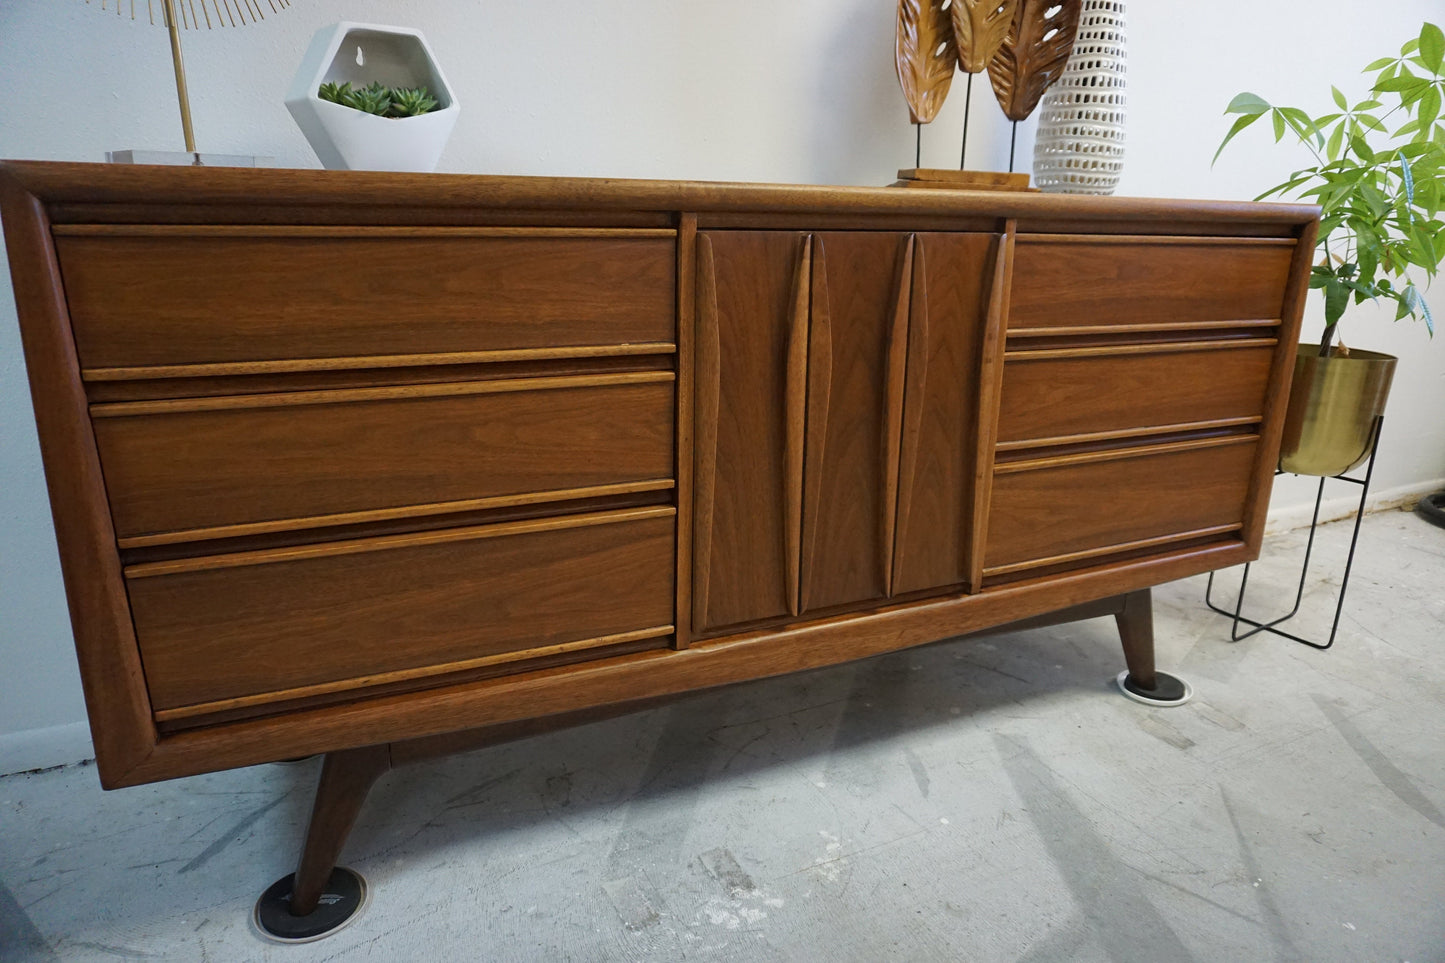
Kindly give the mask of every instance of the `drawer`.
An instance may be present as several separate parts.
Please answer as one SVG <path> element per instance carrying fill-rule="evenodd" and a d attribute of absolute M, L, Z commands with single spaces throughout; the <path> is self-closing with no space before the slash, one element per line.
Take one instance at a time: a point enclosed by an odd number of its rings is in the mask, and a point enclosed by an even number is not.
<path fill-rule="evenodd" d="M 1154 327 L 1235 321 L 1256 321 L 1280 319 L 1294 247 L 1293 239 L 1235 239 L 1163 237 L 1099 237 L 1020 234 L 1016 243 L 1008 323 L 1009 330 L 1084 327 Z"/>
<path fill-rule="evenodd" d="M 1085 564 L 1095 556 L 1137 547 L 1139 542 L 1168 541 L 1223 533 L 1241 526 L 1257 447 L 1255 435 L 1160 446 L 1163 450 L 1116 451 L 1041 460 L 1037 468 L 1028 463 L 1002 464 L 996 469 L 989 512 L 984 567 L 985 577 L 1021 569 L 1074 562 Z"/>
<path fill-rule="evenodd" d="M 384 229 L 354 229 L 325 237 L 255 229 L 256 236 L 185 232 L 185 227 L 154 235 L 74 235 L 57 228 L 56 244 L 81 363 L 85 369 L 136 366 L 444 353 L 675 341 L 675 239 L 667 231 L 511 234 L 494 236 L 458 229 L 411 230 L 412 236 L 387 235 Z"/>
<path fill-rule="evenodd" d="M 1275 348 L 1270 344 L 1217 342 L 1169 346 L 1165 345 L 1104 349 L 1081 348 L 1008 353 L 1004 370 L 998 436 L 1001 444 L 1220 421 L 1244 421 L 1261 418 Z"/>
<path fill-rule="evenodd" d="M 458 671 L 481 664 L 606 644 L 619 636 L 671 632 L 674 595 L 674 508 L 648 508 L 131 566 L 125 572 L 152 707 L 159 710 L 291 691 L 287 697 L 391 681 L 397 672 L 408 678 Z"/>
<path fill-rule="evenodd" d="M 673 478 L 674 376 L 669 371 L 620 374 L 369 389 L 300 392 L 93 406 L 94 426 L 116 530 L 122 538 L 272 523 L 281 528 L 351 521 L 349 513 L 413 508 L 420 513 L 488 507 L 471 503 L 500 496 L 612 486 Z"/>

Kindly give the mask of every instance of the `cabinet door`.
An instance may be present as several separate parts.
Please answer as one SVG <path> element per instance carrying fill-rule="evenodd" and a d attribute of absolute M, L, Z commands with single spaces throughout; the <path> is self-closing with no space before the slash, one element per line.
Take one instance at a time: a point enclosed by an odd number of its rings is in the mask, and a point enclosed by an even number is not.
<path fill-rule="evenodd" d="M 808 611 L 887 597 L 891 574 L 907 336 L 908 282 L 912 253 L 912 235 L 883 232 L 820 232 L 813 236 L 812 257 L 801 577 L 801 607 Z"/>
<path fill-rule="evenodd" d="M 802 234 L 779 231 L 712 231 L 699 233 L 697 247 L 696 439 L 693 628 L 696 632 L 798 612 L 798 570 L 801 509 L 809 238 Z"/>
<path fill-rule="evenodd" d="M 967 583 L 972 568 L 971 533 L 978 452 L 980 357 L 999 245 L 996 234 L 920 233 L 914 239 L 902 432 L 898 473 L 896 517 L 890 596 Z"/>

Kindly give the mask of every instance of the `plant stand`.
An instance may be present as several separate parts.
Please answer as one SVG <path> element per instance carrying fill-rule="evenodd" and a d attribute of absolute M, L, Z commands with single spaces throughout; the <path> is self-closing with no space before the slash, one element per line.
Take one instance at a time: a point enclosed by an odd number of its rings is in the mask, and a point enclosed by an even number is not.
<path fill-rule="evenodd" d="M 1383 423 L 1383 416 L 1377 416 L 1372 429 L 1369 453 L 1364 478 L 1357 478 L 1342 474 L 1330 478 L 1360 486 L 1360 497 L 1348 552 L 1338 594 L 1332 626 L 1327 640 L 1321 643 L 1282 630 L 1276 627 L 1295 616 L 1300 610 L 1327 476 L 1320 479 L 1295 600 L 1290 612 L 1267 622 L 1256 621 L 1242 615 L 1251 564 L 1245 564 L 1233 612 L 1218 607 L 1211 598 L 1215 573 L 1211 572 L 1206 587 L 1205 602 L 1210 609 L 1233 620 L 1230 641 L 1237 642 L 1263 631 L 1321 650 L 1327 650 L 1334 644 L 1343 608 Z M 1241 624 L 1253 627 L 1241 633 Z"/>

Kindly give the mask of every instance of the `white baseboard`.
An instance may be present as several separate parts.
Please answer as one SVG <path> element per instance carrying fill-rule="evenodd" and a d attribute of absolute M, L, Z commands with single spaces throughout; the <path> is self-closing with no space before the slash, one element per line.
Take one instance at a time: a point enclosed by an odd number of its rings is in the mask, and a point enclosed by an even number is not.
<path fill-rule="evenodd" d="M 0 776 L 81 762 L 95 757 L 88 724 L 83 721 L 57 726 L 0 734 Z"/>
<path fill-rule="evenodd" d="M 1366 513 L 1411 506 L 1424 496 L 1445 489 L 1445 478 L 1441 478 L 1372 492 L 1366 500 Z M 1332 486 L 1327 482 L 1326 497 L 1321 503 L 1319 519 L 1321 523 L 1352 517 L 1359 503 L 1358 489 L 1345 490 L 1345 485 Z M 1308 526 L 1313 512 L 1313 502 L 1271 510 L 1267 517 L 1265 534 L 1270 535 Z M 1344 493 L 1330 497 L 1330 487 Z"/>

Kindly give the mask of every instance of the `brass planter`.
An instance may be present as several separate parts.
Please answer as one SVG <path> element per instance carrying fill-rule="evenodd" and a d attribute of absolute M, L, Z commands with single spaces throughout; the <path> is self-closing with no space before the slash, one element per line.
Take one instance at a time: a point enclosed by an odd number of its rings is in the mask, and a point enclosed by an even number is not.
<path fill-rule="evenodd" d="M 1346 356 L 1320 357 L 1318 345 L 1298 345 L 1280 456 L 1280 469 L 1290 473 L 1320 476 L 1342 475 L 1365 461 L 1371 450 L 1376 417 L 1383 414 L 1397 361 L 1395 357 L 1382 353 L 1353 349 Z"/>

